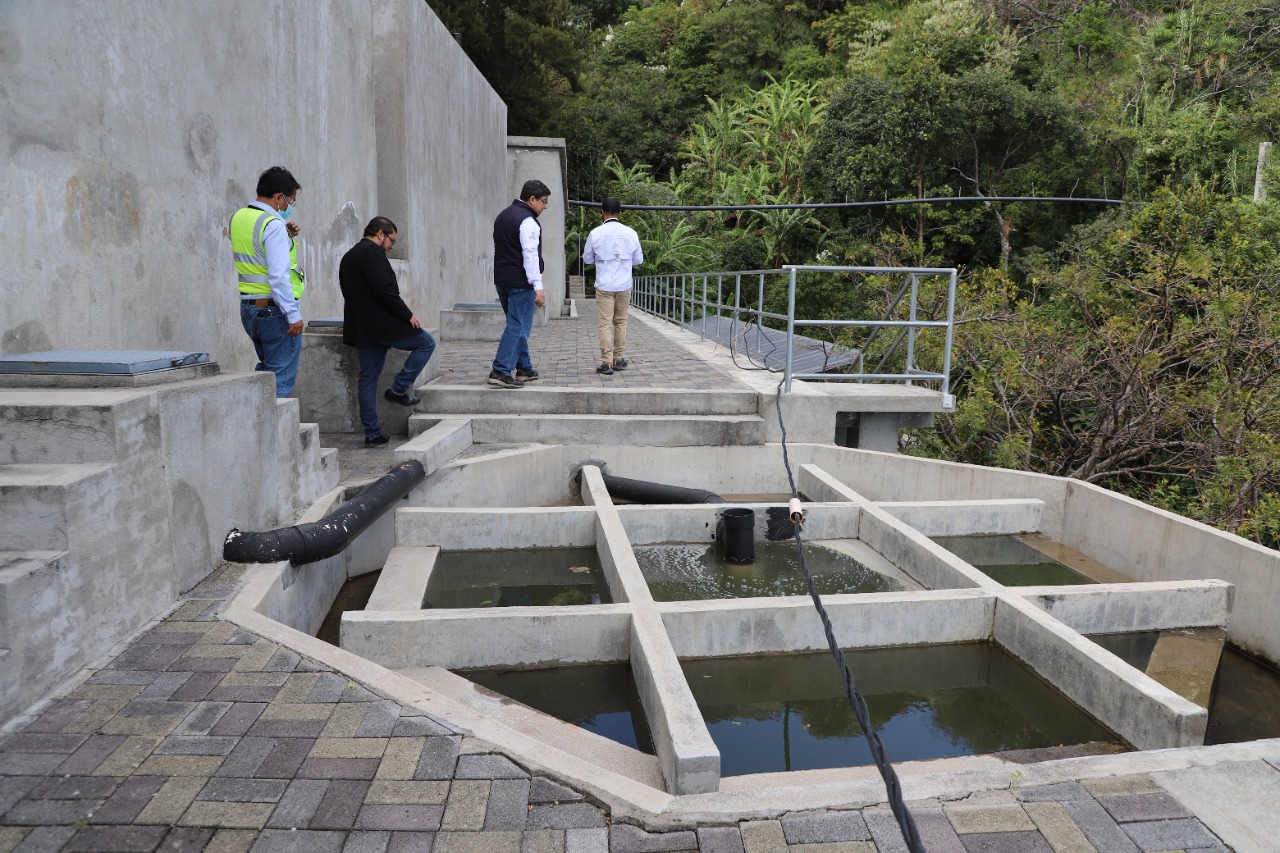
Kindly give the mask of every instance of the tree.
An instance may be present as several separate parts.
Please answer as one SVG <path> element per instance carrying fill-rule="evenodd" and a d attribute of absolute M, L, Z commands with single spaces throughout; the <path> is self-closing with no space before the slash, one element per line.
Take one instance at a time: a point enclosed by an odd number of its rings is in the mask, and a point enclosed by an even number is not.
<path fill-rule="evenodd" d="M 450 31 L 460 34 L 463 49 L 508 107 L 508 133 L 521 135 L 543 135 L 550 125 L 557 104 L 577 88 L 581 59 L 578 47 L 565 27 L 566 0 L 432 0 L 431 8 Z"/>

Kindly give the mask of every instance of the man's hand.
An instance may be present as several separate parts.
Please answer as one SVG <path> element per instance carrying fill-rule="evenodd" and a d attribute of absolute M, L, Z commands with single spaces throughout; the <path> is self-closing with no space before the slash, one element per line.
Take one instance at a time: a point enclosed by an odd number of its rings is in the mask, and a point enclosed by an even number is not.
<path fill-rule="evenodd" d="M 416 314 L 411 315 L 410 323 L 413 328 L 420 330 L 422 327 L 419 318 L 417 318 Z"/>
<path fill-rule="evenodd" d="M 546 303 L 545 291 L 541 290 L 537 290 L 535 298 L 535 305 L 538 307 L 542 307 Z"/>
<path fill-rule="evenodd" d="M 303 330 L 304 322 L 301 320 L 291 324 L 288 328 L 288 335 L 293 336 L 297 336 L 301 334 Z"/>
<path fill-rule="evenodd" d="M 285 223 L 288 234 L 292 238 L 296 237 L 300 232 L 300 228 L 296 222 L 287 222 Z"/>

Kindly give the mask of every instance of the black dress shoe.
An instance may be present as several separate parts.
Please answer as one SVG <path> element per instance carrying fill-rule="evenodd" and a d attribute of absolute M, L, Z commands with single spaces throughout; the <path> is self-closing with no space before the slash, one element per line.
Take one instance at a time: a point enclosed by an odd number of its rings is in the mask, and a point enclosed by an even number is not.
<path fill-rule="evenodd" d="M 421 398 L 415 395 L 411 395 L 407 393 L 401 394 L 397 394 L 389 388 L 384 392 L 384 399 L 407 407 L 411 407 L 421 403 Z"/>
<path fill-rule="evenodd" d="M 390 436 L 384 433 L 381 433 L 374 437 L 366 437 L 363 443 L 367 446 L 372 446 L 385 445 L 391 440 Z"/>

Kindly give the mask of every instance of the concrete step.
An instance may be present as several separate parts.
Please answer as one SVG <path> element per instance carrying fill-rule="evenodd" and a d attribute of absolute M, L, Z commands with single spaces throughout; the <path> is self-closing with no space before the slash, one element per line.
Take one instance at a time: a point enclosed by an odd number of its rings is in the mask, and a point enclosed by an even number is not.
<path fill-rule="evenodd" d="M 27 628 L 33 620 L 40 622 L 56 621 L 62 597 L 58 594 L 60 585 L 58 581 L 68 552 L 45 550 L 19 550 L 15 551 L 0 551 L 0 650 L 12 651 L 23 647 Z M 5 658 L 0 656 L 0 673 L 4 673 Z M 0 675 L 0 683 L 14 683 Z M 6 662 L 16 666 L 18 662 L 11 658 Z"/>
<path fill-rule="evenodd" d="M 79 526 L 88 523 L 99 512 L 109 508 L 111 491 L 114 486 L 111 476 L 112 464 L 18 464 L 0 465 L 0 540 L 8 550 L 64 550 L 70 547 Z"/>
<path fill-rule="evenodd" d="M 762 445 L 765 440 L 765 423 L 757 415 L 669 415 L 655 416 L 588 414 L 509 414 L 483 413 L 470 415 L 471 441 L 480 444 L 593 444 L 661 447 L 720 445 Z M 439 414 L 411 416 L 409 426 L 411 435 L 417 435 L 445 418 Z"/>
<path fill-rule="evenodd" d="M 754 415 L 758 413 L 757 392 L 749 390 L 700 391 L 684 389 L 611 389 L 606 394 L 597 388 L 577 388 L 545 387 L 533 384 L 514 391 L 475 385 L 432 385 L 420 385 L 416 391 L 423 399 L 417 411 L 446 415 L 464 415 L 480 412 L 500 414 L 652 415 Z"/>
<path fill-rule="evenodd" d="M 131 411 L 139 405 L 139 394 L 133 390 L 37 389 L 7 389 L 0 389 L 0 464 L 18 464 L 108 462 L 115 460 L 118 446 L 117 427 L 122 410 L 128 410 L 125 420 L 131 422 L 135 416 Z"/>

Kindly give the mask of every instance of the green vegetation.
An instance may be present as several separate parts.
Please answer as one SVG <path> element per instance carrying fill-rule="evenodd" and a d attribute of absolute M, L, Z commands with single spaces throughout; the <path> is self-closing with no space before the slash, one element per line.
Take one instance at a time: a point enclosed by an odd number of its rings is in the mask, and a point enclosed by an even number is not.
<path fill-rule="evenodd" d="M 871 0 L 430 0 L 510 105 L 512 133 L 560 135 L 568 139 L 571 197 L 594 200 L 613 193 L 626 203 L 695 204 L 856 201 L 947 196 L 1065 196 L 1122 198 L 1124 206 L 989 202 L 838 210 L 631 214 L 653 270 L 750 269 L 796 263 L 958 266 L 962 271 L 953 377 L 958 410 L 911 436 L 910 452 L 1081 478 L 1277 547 L 1280 539 L 1280 153 L 1262 175 L 1272 201 L 1253 202 L 1258 144 L 1280 138 L 1280 0 Z M 856 288 L 833 278 L 804 288 L 801 310 L 813 317 L 876 315 L 892 296 L 893 283 L 872 281 Z M 570 229 L 570 254 L 596 218 L 584 213 Z"/>

